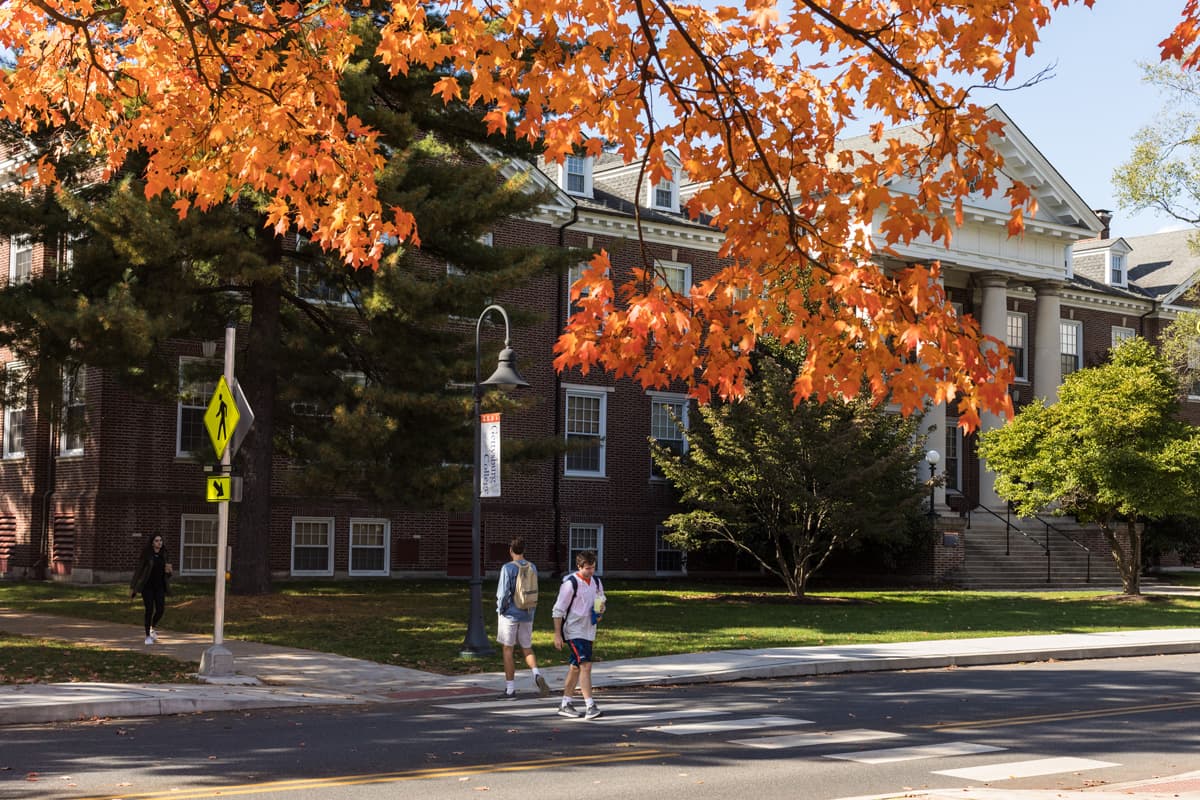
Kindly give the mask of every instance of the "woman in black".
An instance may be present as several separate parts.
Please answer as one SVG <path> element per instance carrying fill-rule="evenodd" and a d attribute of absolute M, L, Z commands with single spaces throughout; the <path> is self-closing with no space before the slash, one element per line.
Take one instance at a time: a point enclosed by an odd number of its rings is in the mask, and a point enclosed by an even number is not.
<path fill-rule="evenodd" d="M 157 638 L 156 627 L 165 612 L 165 598 L 168 587 L 168 580 L 172 573 L 172 566 L 169 562 L 162 535 L 155 535 L 144 547 L 131 582 L 131 598 L 141 591 L 145 610 L 144 623 L 146 635 L 145 644 L 149 645 L 154 644 Z"/>

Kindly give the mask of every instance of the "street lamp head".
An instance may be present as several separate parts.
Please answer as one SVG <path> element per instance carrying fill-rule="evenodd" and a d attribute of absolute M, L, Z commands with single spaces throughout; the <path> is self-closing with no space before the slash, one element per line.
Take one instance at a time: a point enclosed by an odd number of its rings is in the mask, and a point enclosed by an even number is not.
<path fill-rule="evenodd" d="M 215 355 L 217 347 L 217 342 L 214 340 L 203 340 L 201 343 L 202 354 L 204 358 L 209 359 L 213 358 Z"/>
<path fill-rule="evenodd" d="M 937 465 L 940 460 L 940 455 L 938 451 L 931 449 L 925 455 L 925 459 L 931 468 Z"/>
<path fill-rule="evenodd" d="M 505 390 L 511 390 L 517 388 L 526 388 L 530 385 L 519 373 L 516 368 L 516 358 L 515 351 L 510 347 L 506 347 L 499 352 L 497 369 L 489 378 L 482 382 L 482 385 L 493 386 Z"/>

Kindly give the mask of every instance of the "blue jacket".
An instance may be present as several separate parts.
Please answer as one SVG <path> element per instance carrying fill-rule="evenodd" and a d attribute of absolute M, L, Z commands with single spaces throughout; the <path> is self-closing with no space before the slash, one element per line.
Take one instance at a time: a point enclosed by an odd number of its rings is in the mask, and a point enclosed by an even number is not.
<path fill-rule="evenodd" d="M 521 561 L 511 561 L 504 565 L 500 572 L 497 589 L 497 613 L 516 622 L 528 622 L 533 620 L 536 607 L 523 610 L 513 606 L 513 593 L 520 564 L 530 563 L 522 559 Z"/>

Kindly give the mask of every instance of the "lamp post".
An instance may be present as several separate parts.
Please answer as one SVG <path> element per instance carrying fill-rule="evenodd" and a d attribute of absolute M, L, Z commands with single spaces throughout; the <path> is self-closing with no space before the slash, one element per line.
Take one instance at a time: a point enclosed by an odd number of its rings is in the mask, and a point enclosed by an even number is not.
<path fill-rule="evenodd" d="M 931 519 L 937 516 L 935 508 L 935 468 L 940 460 L 940 455 L 938 451 L 931 449 L 925 453 L 925 461 L 929 464 L 930 472 L 930 489 L 929 510 L 928 515 Z"/>
<path fill-rule="evenodd" d="M 501 306 L 493 304 L 485 308 L 477 320 L 475 339 L 475 373 L 473 389 L 473 417 L 474 438 L 471 559 L 472 567 L 470 582 L 470 605 L 468 627 L 460 655 L 464 657 L 479 657 L 489 655 L 494 651 L 484 629 L 482 608 L 481 527 L 481 402 L 485 385 L 507 390 L 529 386 L 516 369 L 516 356 L 510 345 L 508 316 Z M 496 370 L 486 381 L 480 381 L 480 332 L 483 321 L 492 310 L 499 312 L 504 321 L 505 329 L 504 348 L 500 351 Z"/>

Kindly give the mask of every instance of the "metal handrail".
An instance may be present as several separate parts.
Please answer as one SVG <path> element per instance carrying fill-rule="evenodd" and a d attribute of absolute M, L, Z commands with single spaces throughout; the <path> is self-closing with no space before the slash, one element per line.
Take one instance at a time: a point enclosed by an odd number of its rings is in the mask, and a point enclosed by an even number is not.
<path fill-rule="evenodd" d="M 1039 515 L 1035 515 L 1033 518 L 1045 525 L 1048 531 L 1053 531 L 1058 534 L 1072 544 L 1086 552 L 1086 575 L 1085 582 L 1090 582 L 1090 575 L 1091 549 L 1064 531 L 1050 523 Z"/>
<path fill-rule="evenodd" d="M 1012 502 L 1006 505 L 1006 513 L 1003 517 L 995 511 L 981 504 L 969 508 L 958 515 L 966 518 L 966 528 L 971 529 L 971 518 L 974 511 L 981 510 L 1004 522 L 1006 534 L 1006 555 L 1011 555 L 1010 540 L 1010 531 L 1014 529 L 1027 539 L 1042 549 L 1047 559 L 1047 582 L 1051 582 L 1051 561 L 1050 532 L 1054 532 L 1086 553 L 1086 573 L 1085 582 L 1091 583 L 1091 549 L 1065 531 L 1059 528 L 1036 513 L 1032 518 L 1044 526 L 1043 542 L 1040 542 L 1017 524 L 1012 521 Z M 947 497 L 960 498 L 966 502 L 966 495 L 961 492 L 947 488 L 946 493 Z"/>

